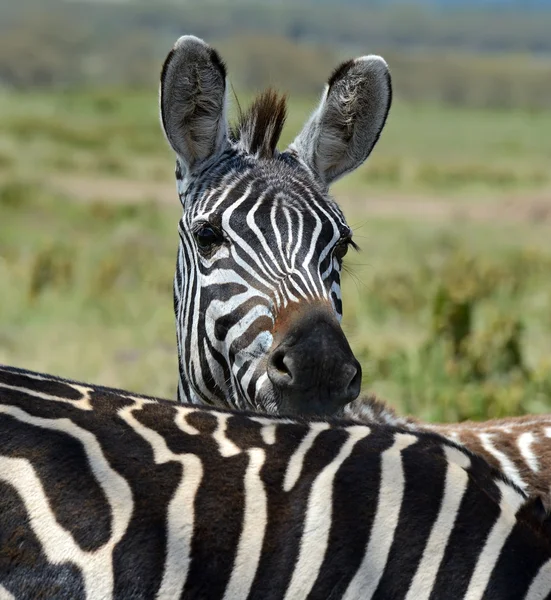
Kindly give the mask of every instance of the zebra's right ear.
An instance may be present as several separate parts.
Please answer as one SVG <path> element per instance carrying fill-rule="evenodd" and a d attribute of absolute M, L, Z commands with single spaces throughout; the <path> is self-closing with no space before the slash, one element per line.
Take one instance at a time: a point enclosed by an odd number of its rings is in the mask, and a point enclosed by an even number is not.
<path fill-rule="evenodd" d="M 160 86 L 160 111 L 163 130 L 169 143 L 178 156 L 182 167 L 189 173 L 205 161 L 218 155 L 228 146 L 228 127 L 226 113 L 226 68 L 218 53 L 202 40 L 194 36 L 182 36 L 177 41 L 165 60 L 162 70 Z"/>

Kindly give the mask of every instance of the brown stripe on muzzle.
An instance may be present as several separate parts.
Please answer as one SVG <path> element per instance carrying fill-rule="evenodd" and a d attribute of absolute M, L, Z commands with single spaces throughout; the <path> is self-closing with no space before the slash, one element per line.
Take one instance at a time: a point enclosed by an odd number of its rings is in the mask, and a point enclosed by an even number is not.
<path fill-rule="evenodd" d="M 312 302 L 291 303 L 277 315 L 273 329 L 274 341 L 268 359 L 267 372 L 283 412 L 298 414 L 332 415 L 359 395 L 361 382 L 361 369 L 338 322 L 330 301 L 318 300 Z"/>

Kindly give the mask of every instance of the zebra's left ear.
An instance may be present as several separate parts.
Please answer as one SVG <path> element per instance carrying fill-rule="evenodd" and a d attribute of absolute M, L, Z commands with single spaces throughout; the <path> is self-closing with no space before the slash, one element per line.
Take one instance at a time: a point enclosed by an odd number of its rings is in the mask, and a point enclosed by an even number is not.
<path fill-rule="evenodd" d="M 182 36 L 177 41 L 165 60 L 162 70 L 160 86 L 160 110 L 163 129 L 169 143 L 178 156 L 182 167 L 189 173 L 205 161 L 218 155 L 225 149 L 228 143 L 228 128 L 226 114 L 226 71 L 224 63 L 216 51 L 202 40 L 194 36 Z"/>
<path fill-rule="evenodd" d="M 380 56 L 368 55 L 341 64 L 333 73 L 328 82 L 319 106 L 290 147 L 327 188 L 333 181 L 356 168 L 367 159 L 379 137 L 390 109 L 392 94 L 390 73 L 386 63 Z"/>

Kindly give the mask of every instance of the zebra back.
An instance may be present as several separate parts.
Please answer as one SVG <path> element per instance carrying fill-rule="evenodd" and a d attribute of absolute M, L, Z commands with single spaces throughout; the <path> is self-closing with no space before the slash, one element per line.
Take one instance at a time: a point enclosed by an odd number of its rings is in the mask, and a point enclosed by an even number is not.
<path fill-rule="evenodd" d="M 0 372 L 0 598 L 113 599 L 232 598 L 293 599 L 314 598 L 448 598 L 526 599 L 547 598 L 551 589 L 551 549 L 545 521 L 523 493 L 480 458 L 435 434 L 410 432 L 386 425 L 365 426 L 349 421 L 330 421 L 264 416 L 187 406 L 4 367 Z"/>

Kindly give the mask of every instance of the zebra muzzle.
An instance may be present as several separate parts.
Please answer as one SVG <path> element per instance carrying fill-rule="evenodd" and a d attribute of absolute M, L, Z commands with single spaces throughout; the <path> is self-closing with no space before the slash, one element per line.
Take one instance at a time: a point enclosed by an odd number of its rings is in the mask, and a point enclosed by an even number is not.
<path fill-rule="evenodd" d="M 283 334 L 280 329 L 268 360 L 267 372 L 281 406 L 281 410 L 288 413 L 330 415 L 336 413 L 345 405 L 357 398 L 360 392 L 362 374 L 361 369 L 339 324 L 332 312 L 324 307 L 299 312 L 296 318 L 291 319 Z"/>

